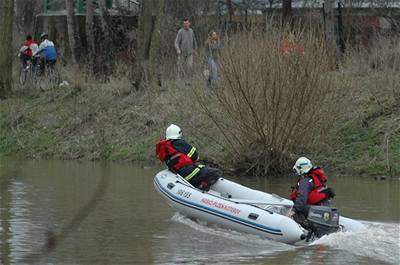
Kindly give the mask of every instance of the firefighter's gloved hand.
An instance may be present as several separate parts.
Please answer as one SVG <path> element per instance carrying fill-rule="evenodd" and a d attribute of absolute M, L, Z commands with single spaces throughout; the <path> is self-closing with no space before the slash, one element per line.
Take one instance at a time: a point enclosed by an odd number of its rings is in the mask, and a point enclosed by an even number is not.
<path fill-rule="evenodd" d="M 333 188 L 329 187 L 325 189 L 323 191 L 321 191 L 329 196 L 329 198 L 334 198 L 335 196 L 335 192 Z"/>
<path fill-rule="evenodd" d="M 210 187 L 209 186 L 209 185 L 208 181 L 204 180 L 202 181 L 201 181 L 198 187 L 200 189 L 206 191 L 208 191 Z"/>

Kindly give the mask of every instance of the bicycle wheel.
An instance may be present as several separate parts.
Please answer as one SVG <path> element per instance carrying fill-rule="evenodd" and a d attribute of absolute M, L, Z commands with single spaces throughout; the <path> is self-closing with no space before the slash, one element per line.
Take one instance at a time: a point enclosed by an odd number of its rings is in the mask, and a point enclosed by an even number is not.
<path fill-rule="evenodd" d="M 42 73 L 42 70 L 40 69 L 40 65 L 36 65 L 34 69 L 33 70 L 32 75 L 32 79 L 33 85 L 37 88 L 41 89 L 41 90 L 45 89 L 46 85 L 46 80 L 45 73 Z"/>
<path fill-rule="evenodd" d="M 54 87 L 59 85 L 60 81 L 60 75 L 58 70 L 55 65 L 52 65 L 47 67 L 48 70 L 47 75 L 48 82 L 51 87 Z"/>
<path fill-rule="evenodd" d="M 19 83 L 22 85 L 24 85 L 27 79 L 28 74 L 28 70 L 24 69 L 25 68 L 21 66 L 20 69 L 19 79 Z"/>

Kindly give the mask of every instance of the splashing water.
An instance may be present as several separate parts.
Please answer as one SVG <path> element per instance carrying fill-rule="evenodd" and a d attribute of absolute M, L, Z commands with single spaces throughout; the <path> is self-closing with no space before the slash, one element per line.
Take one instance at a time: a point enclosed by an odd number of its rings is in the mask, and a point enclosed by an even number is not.
<path fill-rule="evenodd" d="M 220 264 L 245 263 L 250 263 L 255 264 L 259 262 L 264 263 L 259 259 L 274 259 L 270 256 L 278 256 L 278 260 L 282 259 L 282 256 L 289 256 L 287 263 L 308 264 L 343 264 L 343 262 L 360 262 L 368 264 L 399 264 L 400 243 L 399 238 L 400 235 L 399 224 L 391 223 L 363 222 L 368 228 L 355 232 L 343 232 L 331 234 L 323 237 L 305 246 L 294 246 L 262 238 L 256 235 L 247 234 L 222 228 L 215 226 L 208 225 L 204 222 L 198 221 L 194 221 L 176 212 L 171 219 L 176 223 L 183 224 L 193 230 L 197 234 L 202 233 L 207 235 L 206 238 L 217 245 L 218 241 L 231 242 L 231 246 L 225 249 L 226 252 L 215 253 L 212 259 L 208 255 L 207 262 L 213 261 Z M 174 262 L 185 262 L 185 259 L 181 259 Z M 198 260 L 199 265 L 205 260 Z M 196 263 L 194 258 L 191 256 L 192 262 Z M 319 256 L 316 262 L 314 256 Z"/>
<path fill-rule="evenodd" d="M 396 223 L 363 222 L 367 227 L 366 229 L 355 232 L 349 232 L 335 233 L 321 238 L 311 244 L 312 245 L 326 245 L 339 250 L 344 250 L 361 256 L 368 257 L 381 261 L 393 264 L 400 264 L 400 224 Z"/>

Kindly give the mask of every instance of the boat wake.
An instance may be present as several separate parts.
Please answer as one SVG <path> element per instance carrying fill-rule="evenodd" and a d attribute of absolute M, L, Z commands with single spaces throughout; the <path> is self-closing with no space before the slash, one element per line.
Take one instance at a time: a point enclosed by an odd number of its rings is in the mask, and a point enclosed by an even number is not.
<path fill-rule="evenodd" d="M 363 222 L 367 227 L 366 229 L 354 232 L 348 232 L 336 233 L 325 236 L 309 245 L 325 245 L 338 250 L 343 250 L 360 256 L 367 257 L 384 262 L 392 264 L 400 264 L 400 225 L 396 223 Z"/>
<path fill-rule="evenodd" d="M 209 225 L 205 222 L 198 220 L 195 221 L 184 216 L 177 212 L 173 215 L 172 220 L 186 225 L 195 230 L 198 231 L 215 236 L 222 237 L 246 245 L 247 242 L 251 247 L 259 246 L 263 248 L 273 246 L 275 251 L 283 251 L 288 250 L 293 248 L 294 246 L 264 238 L 256 235 L 243 233 L 236 231 L 224 228 L 219 227 L 214 225 Z"/>
<path fill-rule="evenodd" d="M 391 223 L 363 222 L 367 227 L 367 229 L 354 232 L 343 232 L 331 234 L 323 237 L 305 246 L 296 246 L 278 242 L 254 235 L 239 232 L 215 226 L 210 226 L 204 222 L 192 220 L 176 212 L 172 218 L 172 221 L 183 224 L 198 232 L 204 233 L 215 238 L 220 238 L 221 241 L 228 239 L 235 251 L 230 250 L 225 253 L 218 253 L 214 258 L 219 258 L 227 261 L 225 255 L 232 258 L 232 253 L 236 253 L 235 261 L 240 261 L 245 263 L 258 258 L 267 258 L 268 256 L 275 255 L 279 256 L 294 252 L 301 256 L 307 256 L 314 252 L 320 252 L 319 254 L 330 256 L 330 260 L 325 260 L 329 264 L 341 264 L 339 262 L 367 260 L 367 263 L 376 261 L 377 264 L 400 264 L 400 242 L 399 238 L 400 234 L 399 228 L 399 224 Z M 337 255 L 336 258 L 331 257 Z"/>

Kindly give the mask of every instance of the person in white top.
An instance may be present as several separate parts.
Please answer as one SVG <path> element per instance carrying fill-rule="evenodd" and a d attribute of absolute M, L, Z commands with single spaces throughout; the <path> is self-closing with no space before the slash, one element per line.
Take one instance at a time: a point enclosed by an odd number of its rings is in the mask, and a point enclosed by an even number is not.
<path fill-rule="evenodd" d="M 27 68 L 27 63 L 28 61 L 32 61 L 34 64 L 34 59 L 33 55 L 37 53 L 39 49 L 38 45 L 37 44 L 33 39 L 32 36 L 28 35 L 26 38 L 19 51 L 19 56 L 21 60 L 21 62 L 24 68 Z"/>

